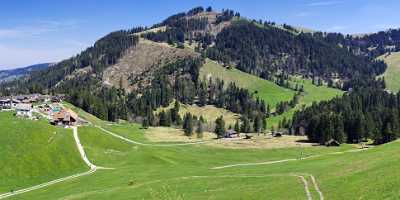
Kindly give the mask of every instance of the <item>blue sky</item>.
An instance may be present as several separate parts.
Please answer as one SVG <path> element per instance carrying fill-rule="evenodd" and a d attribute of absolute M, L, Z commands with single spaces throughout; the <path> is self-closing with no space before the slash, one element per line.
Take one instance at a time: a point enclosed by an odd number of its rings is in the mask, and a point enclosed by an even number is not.
<path fill-rule="evenodd" d="M 1 0 L 0 5 L 0 69 L 19 67 L 42 62 L 56 62 L 76 54 L 87 47 L 92 45 L 98 38 L 112 31 L 129 28 L 141 25 L 151 25 L 158 22 L 175 13 L 181 12 L 200 5 L 205 7 L 210 5 L 215 9 L 229 8 L 239 12 L 245 17 L 272 21 L 324 31 L 348 33 L 368 33 L 386 29 L 400 27 L 400 1 L 396 0 L 267 0 L 156 0 L 149 1 L 141 0 L 56 0 Z"/>

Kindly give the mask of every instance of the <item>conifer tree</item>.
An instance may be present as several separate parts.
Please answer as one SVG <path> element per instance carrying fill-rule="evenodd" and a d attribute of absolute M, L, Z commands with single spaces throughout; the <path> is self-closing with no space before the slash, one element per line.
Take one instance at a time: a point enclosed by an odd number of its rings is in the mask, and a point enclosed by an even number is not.
<path fill-rule="evenodd" d="M 221 117 L 220 115 L 220 117 L 216 119 L 215 123 L 216 127 L 215 128 L 215 132 L 219 138 L 223 137 L 223 136 L 225 133 L 226 132 L 225 127 L 225 122 L 222 115 Z"/>
<path fill-rule="evenodd" d="M 190 136 L 193 134 L 193 122 L 192 115 L 190 113 L 186 113 L 185 118 L 184 116 L 183 127 L 185 134 L 185 135 Z"/>

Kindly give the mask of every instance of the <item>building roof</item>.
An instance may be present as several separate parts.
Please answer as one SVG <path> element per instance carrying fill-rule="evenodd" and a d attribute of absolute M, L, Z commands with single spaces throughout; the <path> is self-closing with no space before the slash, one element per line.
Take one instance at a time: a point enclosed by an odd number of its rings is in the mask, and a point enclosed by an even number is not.
<path fill-rule="evenodd" d="M 16 105 L 16 110 L 26 111 L 30 111 L 32 109 L 32 105 L 30 104 L 25 104 L 21 103 Z"/>
<path fill-rule="evenodd" d="M 61 111 L 57 112 L 53 115 L 53 119 L 55 120 L 70 121 L 71 121 L 72 118 L 75 122 L 76 121 L 78 117 L 77 114 L 70 110 L 68 110 L 62 109 Z"/>

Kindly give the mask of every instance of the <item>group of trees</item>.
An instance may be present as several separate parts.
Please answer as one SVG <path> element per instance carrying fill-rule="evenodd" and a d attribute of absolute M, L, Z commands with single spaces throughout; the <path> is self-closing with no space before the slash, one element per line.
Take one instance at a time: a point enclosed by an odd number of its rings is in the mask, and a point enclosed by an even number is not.
<path fill-rule="evenodd" d="M 391 30 L 377 32 L 372 34 L 367 34 L 363 36 L 358 36 L 344 35 L 340 33 L 327 33 L 317 32 L 313 34 L 315 38 L 316 37 L 333 44 L 342 46 L 347 49 L 353 54 L 366 56 L 373 59 L 385 53 L 390 52 L 400 51 L 400 29 L 389 29 Z"/>
<path fill-rule="evenodd" d="M 383 62 L 374 60 L 367 57 L 354 55 L 337 45 L 333 45 L 308 33 L 293 34 L 289 31 L 283 30 L 273 26 L 261 27 L 245 20 L 241 20 L 230 26 L 224 29 L 217 35 L 214 47 L 208 48 L 207 52 L 207 56 L 213 59 L 218 60 L 224 63 L 236 63 L 238 69 L 250 73 L 255 74 L 267 79 L 271 76 L 278 74 L 282 71 L 288 74 L 300 74 L 307 77 L 312 76 L 317 76 L 324 80 L 333 79 L 333 75 L 337 75 L 344 80 L 351 80 L 362 77 L 373 77 L 384 72 L 386 66 Z"/>
<path fill-rule="evenodd" d="M 207 121 L 202 116 L 198 117 L 190 113 L 186 113 L 182 119 L 179 113 L 180 111 L 180 103 L 177 101 L 175 101 L 174 106 L 170 109 L 165 110 L 161 110 L 158 114 L 154 115 L 152 111 L 151 117 L 147 118 L 143 118 L 142 123 L 142 127 L 146 128 L 150 126 L 159 126 L 170 127 L 172 126 L 182 128 L 186 136 L 192 136 L 195 132 L 198 138 L 202 138 L 204 130 L 204 125 Z"/>
<path fill-rule="evenodd" d="M 396 94 L 387 93 L 387 92 L 378 87 L 366 87 L 356 89 L 352 92 L 345 95 L 341 98 L 336 98 L 330 101 L 312 105 L 312 106 L 296 113 L 293 118 L 292 128 L 297 135 L 301 132 L 305 132 L 310 140 L 314 142 L 324 143 L 330 139 L 334 139 L 340 142 L 357 143 L 369 139 L 373 139 L 378 144 L 389 142 L 394 140 L 400 136 L 400 93 Z"/>

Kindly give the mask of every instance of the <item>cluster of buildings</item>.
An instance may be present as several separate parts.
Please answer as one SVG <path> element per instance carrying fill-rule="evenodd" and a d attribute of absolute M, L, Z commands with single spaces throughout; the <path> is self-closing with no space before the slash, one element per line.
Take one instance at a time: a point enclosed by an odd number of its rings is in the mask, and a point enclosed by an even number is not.
<path fill-rule="evenodd" d="M 15 110 L 17 116 L 21 117 L 25 117 L 33 119 L 33 111 L 39 112 L 43 115 L 46 115 L 50 123 L 54 125 L 71 126 L 75 125 L 79 122 L 78 117 L 76 113 L 68 109 L 61 108 L 58 104 L 64 99 L 64 95 L 57 95 L 53 96 L 49 95 L 33 94 L 27 95 L 20 95 L 14 96 L 0 97 L 0 110 Z M 35 110 L 33 105 L 37 105 Z"/>
<path fill-rule="evenodd" d="M 64 99 L 65 95 L 58 95 L 50 96 L 52 95 L 33 94 L 30 94 L 26 95 L 22 95 L 10 96 L 0 97 L 0 108 L 6 109 L 10 109 L 17 106 L 19 104 L 28 104 L 48 102 L 60 102 Z"/>

